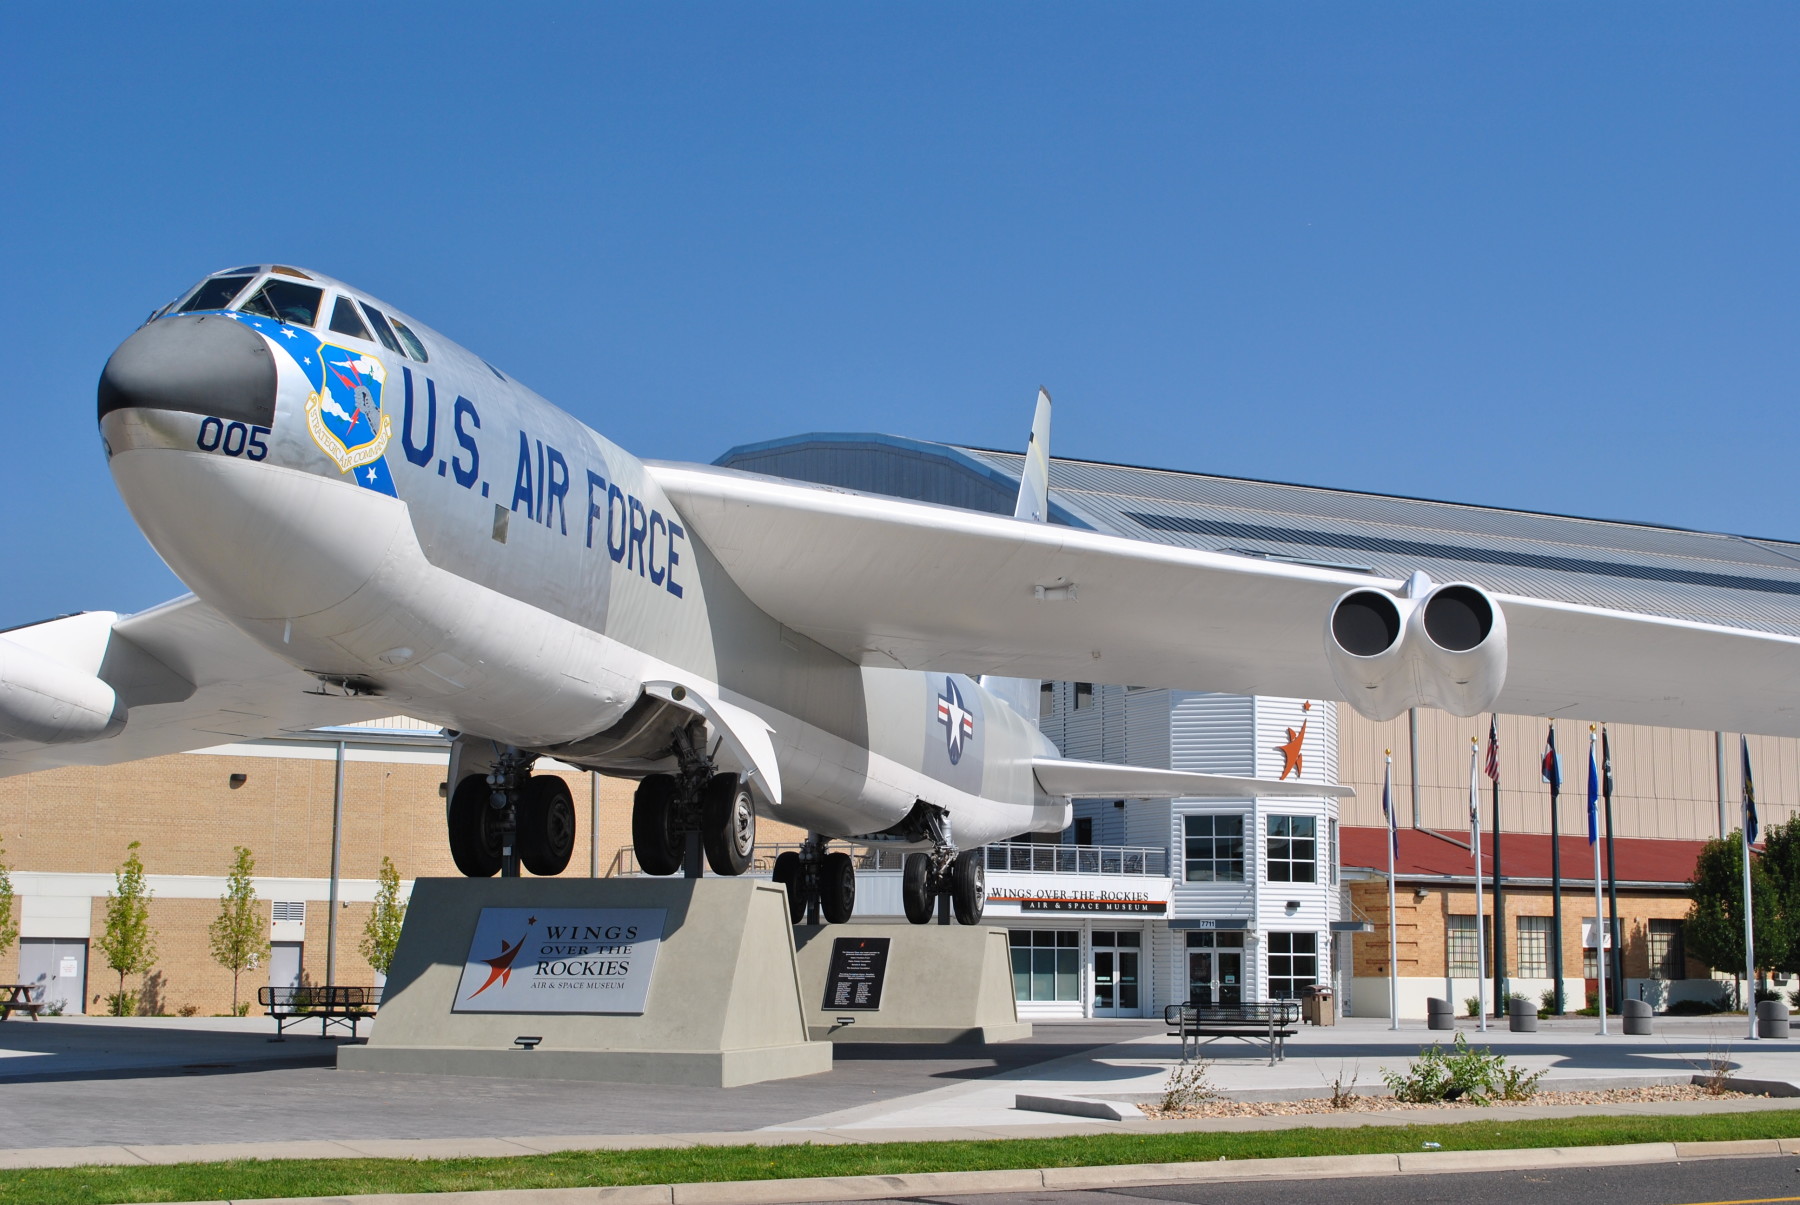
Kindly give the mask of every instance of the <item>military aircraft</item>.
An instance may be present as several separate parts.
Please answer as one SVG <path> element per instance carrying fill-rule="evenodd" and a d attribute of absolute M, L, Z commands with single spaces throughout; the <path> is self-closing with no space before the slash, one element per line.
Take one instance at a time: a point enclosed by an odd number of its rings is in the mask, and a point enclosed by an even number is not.
<path fill-rule="evenodd" d="M 1041 679 L 1345 699 L 1378 719 L 1424 704 L 1467 715 L 1484 709 L 1795 735 L 1800 639 L 1492 593 L 1471 582 L 1403 581 L 1153 544 L 1047 524 L 1049 397 L 1040 392 L 1015 516 L 1006 517 L 872 496 L 710 467 L 639 460 L 427 325 L 341 281 L 284 264 L 214 272 L 154 314 L 113 353 L 98 382 L 99 428 L 113 478 L 137 524 L 193 594 L 133 616 L 89 611 L 0 633 L 0 773 L 111 762 L 401 712 L 449 730 L 449 846 L 463 874 L 560 873 L 575 847 L 575 808 L 560 777 L 531 772 L 542 757 L 637 780 L 631 829 L 639 865 L 651 874 L 743 873 L 751 859 L 758 813 L 803 826 L 812 837 L 774 867 L 794 907 L 845 921 L 854 907 L 854 867 L 830 838 L 903 847 L 905 912 L 920 924 L 947 898 L 964 924 L 982 915 L 982 844 L 1066 825 L 1070 798 L 1344 794 L 1318 781 L 1275 783 L 1061 759 L 1034 722 Z"/>

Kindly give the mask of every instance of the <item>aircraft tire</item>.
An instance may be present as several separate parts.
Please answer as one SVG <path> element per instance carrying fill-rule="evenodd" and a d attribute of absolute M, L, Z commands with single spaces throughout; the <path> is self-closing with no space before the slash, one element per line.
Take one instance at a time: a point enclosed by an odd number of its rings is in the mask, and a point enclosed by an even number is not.
<path fill-rule="evenodd" d="M 753 796 L 737 774 L 723 773 L 714 775 L 707 783 L 702 796 L 702 840 L 708 864 L 717 875 L 730 877 L 742 875 L 751 865 L 754 852 L 756 829 L 756 816 Z"/>
<path fill-rule="evenodd" d="M 680 870 L 685 841 L 675 829 L 675 802 L 678 784 L 672 775 L 651 773 L 641 780 L 634 795 L 632 826 L 634 850 L 639 868 L 649 875 L 665 876 Z"/>
<path fill-rule="evenodd" d="M 805 914 L 806 904 L 804 897 L 800 854 L 791 850 L 779 854 L 775 860 L 772 872 L 772 881 L 786 887 L 790 923 L 799 924 Z"/>
<path fill-rule="evenodd" d="M 577 832 L 577 817 L 571 793 L 564 779 L 555 775 L 534 775 L 528 780 L 523 799 L 518 808 L 517 839 L 520 859 L 532 875 L 542 877 L 558 875 L 568 866 L 575 848 Z"/>
<path fill-rule="evenodd" d="M 908 921 L 916 926 L 930 923 L 933 910 L 933 895 L 930 882 L 930 861 L 927 855 L 921 852 L 907 854 L 903 866 L 902 894 L 904 911 Z"/>
<path fill-rule="evenodd" d="M 981 922 L 985 905 L 985 857 L 982 848 L 960 852 L 952 865 L 952 903 L 957 923 L 970 927 Z"/>
<path fill-rule="evenodd" d="M 844 924 L 851 920 L 854 908 L 856 889 L 854 862 L 848 853 L 834 852 L 825 856 L 820 878 L 821 912 L 824 920 L 831 924 Z"/>
<path fill-rule="evenodd" d="M 502 853 L 499 815 L 489 804 L 491 789 L 484 775 L 471 774 L 464 777 L 453 792 L 447 812 L 448 837 L 453 860 L 459 871 L 466 877 L 493 877 L 502 867 Z"/>

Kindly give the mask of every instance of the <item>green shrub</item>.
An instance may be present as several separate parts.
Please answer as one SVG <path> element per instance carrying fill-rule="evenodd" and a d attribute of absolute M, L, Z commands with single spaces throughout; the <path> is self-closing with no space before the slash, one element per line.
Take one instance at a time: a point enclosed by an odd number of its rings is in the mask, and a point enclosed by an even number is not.
<path fill-rule="evenodd" d="M 1716 1014 L 1723 1011 L 1718 1000 L 1687 999 L 1673 1002 L 1664 1010 L 1664 1016 L 1692 1016 Z"/>
<path fill-rule="evenodd" d="M 1437 1042 L 1424 1049 L 1405 1071 L 1397 1072 L 1382 1068 L 1381 1076 L 1396 1099 L 1408 1103 L 1428 1103 L 1445 1100 L 1465 1099 L 1483 1105 L 1497 1099 L 1512 1101 L 1529 1099 L 1535 1093 L 1543 1072 L 1528 1073 L 1507 1064 L 1507 1059 L 1490 1048 L 1470 1047 L 1465 1036 L 1459 1032 L 1454 1037 L 1452 1048 L 1447 1051 Z"/>

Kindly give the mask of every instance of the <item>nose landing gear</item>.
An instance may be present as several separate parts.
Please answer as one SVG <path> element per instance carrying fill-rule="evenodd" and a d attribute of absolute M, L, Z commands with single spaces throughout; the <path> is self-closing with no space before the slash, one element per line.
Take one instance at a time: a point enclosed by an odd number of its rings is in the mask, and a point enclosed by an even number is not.
<path fill-rule="evenodd" d="M 553 876 L 564 871 L 572 857 L 578 827 L 572 796 L 563 778 L 529 773 L 536 757 L 511 748 L 495 759 L 488 775 L 472 774 L 463 777 L 452 794 L 447 815 L 451 852 L 457 868 L 468 877 L 517 876 L 520 863 L 535 876 Z"/>

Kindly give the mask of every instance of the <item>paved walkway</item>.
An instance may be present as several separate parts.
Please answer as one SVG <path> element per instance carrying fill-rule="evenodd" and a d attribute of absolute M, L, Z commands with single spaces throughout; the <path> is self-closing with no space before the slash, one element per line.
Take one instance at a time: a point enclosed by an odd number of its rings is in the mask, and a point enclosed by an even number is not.
<path fill-rule="evenodd" d="M 1032 1041 L 984 1048 L 846 1046 L 827 1075 L 726 1090 L 336 1072 L 328 1064 L 336 1043 L 305 1037 L 269 1043 L 266 1021 L 112 1022 L 65 1019 L 9 1023 L 0 1033 L 0 1072 L 11 1106 L 0 1119 L 0 1167 L 163 1162 L 244 1157 L 448 1156 L 527 1154 L 553 1150 L 732 1144 L 836 1143 L 1039 1136 L 1059 1134 L 1408 1124 L 1471 1118 L 1467 1109 L 1165 1122 L 1099 1120 L 1017 1109 L 1020 1094 L 1128 1102 L 1158 1094 L 1179 1053 L 1153 1022 L 1090 1022 L 1040 1026 Z M 1536 1035 L 1469 1034 L 1527 1068 L 1544 1070 L 1547 1089 L 1686 1080 L 1716 1059 L 1730 1060 L 1738 1075 L 1800 1096 L 1800 1042 L 1745 1042 L 1740 1018 L 1661 1021 L 1655 1038 L 1597 1037 L 1592 1022 L 1547 1022 Z M 1303 1030 L 1277 1067 L 1248 1044 L 1224 1041 L 1208 1048 L 1210 1079 L 1228 1094 L 1294 1096 L 1326 1094 L 1334 1077 L 1378 1089 L 1380 1068 L 1401 1066 L 1435 1035 L 1414 1024 L 1395 1034 L 1383 1022 L 1349 1021 L 1334 1028 Z M 1603 1107 L 1518 1106 L 1481 1112 L 1491 1118 L 1560 1117 L 1582 1112 L 1661 1113 L 1800 1107 L 1800 1099 L 1655 1103 Z"/>

